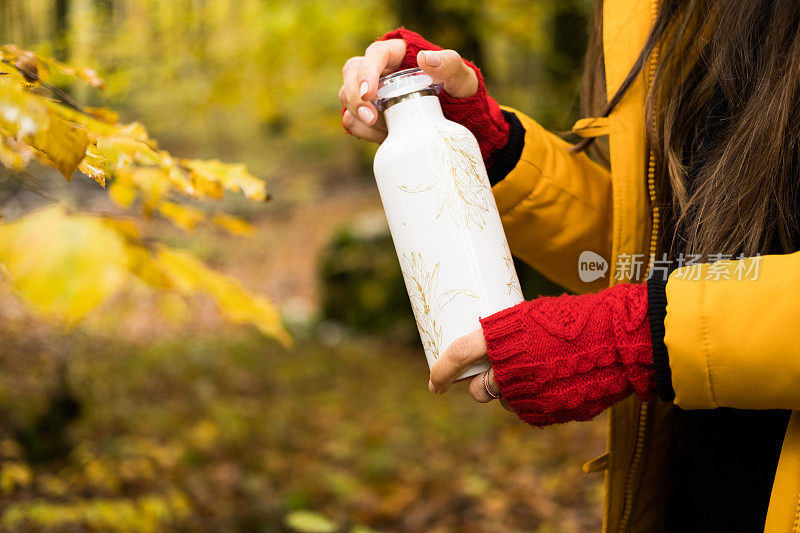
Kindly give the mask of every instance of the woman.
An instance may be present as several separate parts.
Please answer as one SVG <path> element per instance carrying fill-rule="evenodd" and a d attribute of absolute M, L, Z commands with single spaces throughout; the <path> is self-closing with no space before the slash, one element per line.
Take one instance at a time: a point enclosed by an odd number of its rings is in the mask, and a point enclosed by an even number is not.
<path fill-rule="evenodd" d="M 587 58 L 582 100 L 586 116 L 572 129 L 586 140 L 572 147 L 517 110 L 498 105 L 487 95 L 479 70 L 450 50 L 443 50 L 402 28 L 389 33 L 344 65 L 342 86 L 343 124 L 352 135 L 381 143 L 386 130 L 371 103 L 380 74 L 417 65 L 445 85 L 441 98 L 445 115 L 467 126 L 479 141 L 513 253 L 578 295 L 536 299 L 481 319 L 482 329 L 455 342 L 432 368 L 429 389 L 442 394 L 464 367 L 487 358 L 493 363 L 484 388 L 483 375 L 472 379 L 469 389 L 476 401 L 487 402 L 498 396 L 525 421 L 535 426 L 591 418 L 610 406 L 608 452 L 583 467 L 588 471 L 605 470 L 604 531 L 794 531 L 800 529 L 800 418 L 791 411 L 800 410 L 800 281 L 800 231 L 797 220 L 800 167 L 800 2 L 784 0 L 598 0 Z M 578 257 L 587 249 L 610 261 L 610 277 L 585 284 L 579 278 Z M 607 147 L 592 141 L 607 136 Z"/>

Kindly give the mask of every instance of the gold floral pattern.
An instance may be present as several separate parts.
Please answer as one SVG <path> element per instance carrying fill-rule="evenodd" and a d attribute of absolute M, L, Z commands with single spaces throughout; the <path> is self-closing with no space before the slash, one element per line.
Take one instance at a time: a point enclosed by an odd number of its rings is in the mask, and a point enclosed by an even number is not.
<path fill-rule="evenodd" d="M 409 254 L 403 254 L 401 260 L 401 267 L 414 314 L 417 323 L 424 349 L 436 358 L 441 354 L 442 336 L 441 324 L 439 320 L 439 315 L 444 308 L 457 297 L 462 295 L 474 298 L 479 297 L 471 291 L 464 289 L 453 289 L 441 292 L 438 286 L 439 262 L 430 270 L 426 264 L 421 254 L 413 252 Z"/>
<path fill-rule="evenodd" d="M 517 293 L 522 299 L 523 295 L 516 271 L 514 265 L 512 255 L 510 251 L 508 243 L 504 239 L 503 243 L 505 248 L 505 254 L 503 258 L 507 268 L 509 279 L 506 284 L 508 289 L 508 294 Z"/>
<path fill-rule="evenodd" d="M 433 190 L 438 191 L 436 218 L 438 219 L 446 209 L 457 227 L 472 227 L 483 228 L 486 222 L 485 218 L 490 209 L 492 198 L 481 154 L 477 149 L 474 140 L 469 132 L 454 133 L 435 126 L 437 131 L 433 149 L 437 163 L 433 172 L 416 187 L 400 186 L 401 190 L 410 193 L 418 193 Z"/>

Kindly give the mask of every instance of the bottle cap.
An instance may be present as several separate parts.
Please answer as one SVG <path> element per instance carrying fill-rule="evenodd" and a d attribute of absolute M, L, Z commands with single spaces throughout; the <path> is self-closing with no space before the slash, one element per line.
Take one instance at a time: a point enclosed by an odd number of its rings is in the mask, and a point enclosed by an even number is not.
<path fill-rule="evenodd" d="M 373 102 L 377 109 L 384 110 L 389 107 L 394 99 L 413 93 L 424 91 L 431 91 L 430 94 L 439 94 L 444 84 L 434 84 L 432 78 L 423 72 L 421 68 L 416 67 L 395 72 L 379 79 L 377 93 L 377 97 Z"/>

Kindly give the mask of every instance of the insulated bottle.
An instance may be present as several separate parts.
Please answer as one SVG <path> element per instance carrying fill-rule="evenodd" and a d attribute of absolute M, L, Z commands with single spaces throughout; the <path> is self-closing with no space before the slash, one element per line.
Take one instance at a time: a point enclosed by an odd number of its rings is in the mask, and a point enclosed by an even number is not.
<path fill-rule="evenodd" d="M 433 365 L 455 339 L 480 328 L 479 319 L 523 301 L 522 293 L 478 144 L 471 132 L 461 125 L 444 118 L 437 94 L 442 88 L 418 68 L 396 72 L 380 79 L 375 104 L 385 117 L 389 134 L 377 151 L 374 161 L 374 173 L 429 366 Z M 458 379 L 478 374 L 490 368 L 487 362 L 468 368 Z"/>

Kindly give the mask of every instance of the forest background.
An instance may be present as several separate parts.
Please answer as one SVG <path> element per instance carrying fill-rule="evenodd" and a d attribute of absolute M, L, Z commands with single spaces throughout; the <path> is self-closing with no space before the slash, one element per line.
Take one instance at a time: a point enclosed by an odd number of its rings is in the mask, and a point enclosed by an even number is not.
<path fill-rule="evenodd" d="M 581 473 L 580 464 L 603 451 L 604 420 L 534 431 L 496 405 L 476 405 L 463 390 L 435 398 L 426 390 L 427 370 L 370 170 L 375 147 L 343 134 L 337 97 L 343 62 L 389 29 L 403 25 L 479 64 L 496 100 L 525 111 L 551 130 L 567 130 L 577 117 L 580 75 L 592 5 L 589 0 L 296 1 L 234 0 L 1 0 L 0 41 L 91 71 L 104 81 L 102 91 L 71 77 L 52 78 L 53 89 L 82 108 L 113 108 L 122 124 L 138 121 L 172 156 L 243 163 L 252 175 L 265 181 L 271 198 L 265 204 L 228 192 L 218 201 L 203 198 L 152 210 L 143 196 L 127 207 L 109 181 L 106 190 L 77 171 L 68 183 L 56 169 L 32 161 L 24 168 L 0 168 L 0 249 L 3 228 L 58 203 L 68 211 L 127 220 L 149 241 L 190 253 L 281 313 L 280 327 L 231 312 L 212 294 L 159 291 L 130 282 L 77 320 L 57 319 L 37 308 L 0 267 L 0 487 L 0 530 L 63 531 L 103 530 L 316 531 L 580 531 L 599 528 L 602 478 Z M 527 298 L 559 289 L 520 264 Z M 58 248 L 48 232 L 27 244 L 34 251 Z M 293 346 L 275 332 L 285 326 Z M 231 217 L 208 222 L 219 209 Z"/>

